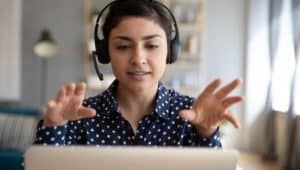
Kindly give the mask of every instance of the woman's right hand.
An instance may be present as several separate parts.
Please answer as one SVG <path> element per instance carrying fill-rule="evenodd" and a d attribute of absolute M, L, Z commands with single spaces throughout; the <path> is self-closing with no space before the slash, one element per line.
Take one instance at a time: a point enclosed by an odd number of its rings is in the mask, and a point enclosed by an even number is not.
<path fill-rule="evenodd" d="M 86 89 L 86 84 L 82 82 L 82 83 L 77 84 L 73 83 L 70 83 L 60 88 L 55 99 L 48 101 L 47 106 L 47 111 L 45 116 L 44 117 L 44 126 L 48 127 L 60 125 L 65 125 L 68 121 L 73 120 L 79 120 L 77 119 L 92 117 L 96 115 L 96 111 L 94 109 L 82 106 L 82 101 L 83 101 Z"/>

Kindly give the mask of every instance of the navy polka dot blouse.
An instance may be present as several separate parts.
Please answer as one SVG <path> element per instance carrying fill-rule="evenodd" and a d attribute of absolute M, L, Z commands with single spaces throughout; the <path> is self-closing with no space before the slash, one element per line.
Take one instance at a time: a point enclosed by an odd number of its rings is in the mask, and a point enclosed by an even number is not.
<path fill-rule="evenodd" d="M 94 145 L 98 146 L 103 145 L 142 145 L 165 146 L 194 146 L 213 147 L 217 148 L 221 146 L 219 131 L 218 129 L 211 137 L 207 138 L 199 136 L 196 131 L 190 123 L 180 118 L 179 111 L 183 109 L 191 108 L 194 99 L 190 97 L 181 95 L 177 92 L 166 88 L 160 82 L 155 103 L 155 108 L 152 113 L 143 117 L 139 122 L 136 134 L 127 120 L 122 117 L 118 104 L 114 96 L 118 82 L 114 81 L 108 89 L 101 94 L 84 100 L 83 105 L 95 109 L 97 113 L 95 117 L 73 121 L 69 121 L 66 125 L 51 127 L 44 127 L 42 121 L 39 122 L 35 144 L 52 145 L 74 145 L 79 144 Z"/>

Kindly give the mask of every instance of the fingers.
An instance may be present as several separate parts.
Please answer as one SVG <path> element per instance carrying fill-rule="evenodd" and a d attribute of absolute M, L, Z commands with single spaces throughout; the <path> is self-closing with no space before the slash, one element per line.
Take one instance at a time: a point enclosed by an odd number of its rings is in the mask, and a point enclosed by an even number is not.
<path fill-rule="evenodd" d="M 216 79 L 210 83 L 205 89 L 203 92 L 203 95 L 207 95 L 212 94 L 221 83 L 221 79 Z"/>
<path fill-rule="evenodd" d="M 67 83 L 66 90 L 66 95 L 69 96 L 74 95 L 75 91 L 76 85 L 75 83 L 69 83 L 68 85 Z"/>
<path fill-rule="evenodd" d="M 96 113 L 95 109 L 85 107 L 81 107 L 78 111 L 78 116 L 82 117 L 80 118 L 86 118 L 93 117 L 97 114 Z"/>
<path fill-rule="evenodd" d="M 236 103 L 240 102 L 244 99 L 243 98 L 242 96 L 232 96 L 234 97 L 229 97 L 224 100 L 223 103 L 223 109 L 225 110 L 220 112 L 222 113 L 226 112 L 224 111 L 226 110 L 231 106 Z M 224 119 L 228 121 L 236 128 L 240 128 L 240 125 L 236 119 L 228 112 L 224 114 L 221 114 L 222 120 Z"/>
<path fill-rule="evenodd" d="M 70 83 L 66 85 L 61 87 L 58 91 L 57 94 L 56 100 L 57 102 L 61 102 L 66 98 L 64 97 L 69 96 L 73 94 L 74 94 L 75 86 L 75 84 L 74 83 Z"/>
<path fill-rule="evenodd" d="M 86 84 L 83 82 L 79 83 L 77 86 L 76 84 L 75 91 L 75 95 L 84 95 L 86 90 Z"/>
<path fill-rule="evenodd" d="M 50 113 L 52 113 L 54 110 L 56 106 L 56 101 L 52 100 L 50 100 L 49 102 L 48 100 L 47 107 L 47 111 Z"/>
<path fill-rule="evenodd" d="M 223 100 L 222 104 L 224 108 L 224 110 L 225 110 L 234 104 L 240 102 L 244 99 L 242 96 L 231 96 L 233 97 L 229 97 Z"/>
<path fill-rule="evenodd" d="M 77 119 L 83 118 L 92 117 L 96 115 L 96 111 L 94 109 L 82 107 L 82 102 L 86 89 L 86 84 L 82 82 L 82 83 L 77 84 L 73 83 L 70 83 L 60 88 L 57 93 L 56 99 L 48 101 L 47 106 L 47 112 L 45 117 L 46 123 L 49 126 L 64 124 L 68 121 L 71 120 L 79 120 Z"/>
<path fill-rule="evenodd" d="M 240 128 L 240 124 L 238 122 L 235 117 L 230 114 L 224 114 L 224 119 L 228 121 L 236 128 Z"/>
<path fill-rule="evenodd" d="M 220 99 L 224 98 L 225 97 L 233 90 L 241 84 L 243 82 L 239 79 L 236 79 L 234 80 L 230 83 L 222 88 L 216 93 L 216 97 Z"/>
<path fill-rule="evenodd" d="M 234 127 L 239 128 L 240 126 L 237 120 L 230 114 L 225 111 L 233 105 L 243 100 L 243 96 L 238 96 L 226 97 L 229 93 L 241 84 L 241 80 L 237 78 L 217 91 L 216 90 L 221 84 L 221 79 L 216 79 L 207 86 L 203 92 L 198 98 L 193 105 L 193 108 L 188 110 L 182 110 L 179 115 L 184 119 L 189 121 L 199 129 L 203 129 L 203 127 L 207 129 L 213 129 L 218 126 L 221 121 L 226 120 L 230 122 Z"/>
<path fill-rule="evenodd" d="M 64 86 L 62 87 L 61 87 L 57 93 L 56 101 L 58 102 L 62 102 L 63 101 L 65 96 L 66 96 L 66 90 Z"/>
<path fill-rule="evenodd" d="M 194 123 L 196 118 L 196 114 L 193 110 L 189 109 L 191 110 L 183 110 L 179 112 L 181 113 L 179 113 L 182 119 L 183 118 L 185 120 L 189 121 L 193 123 Z"/>
<path fill-rule="evenodd" d="M 86 90 L 86 84 L 83 82 L 82 82 L 78 84 L 72 83 L 70 83 L 60 88 L 58 92 L 57 93 L 56 101 L 58 102 L 62 102 L 66 96 L 79 95 L 84 95 Z"/>

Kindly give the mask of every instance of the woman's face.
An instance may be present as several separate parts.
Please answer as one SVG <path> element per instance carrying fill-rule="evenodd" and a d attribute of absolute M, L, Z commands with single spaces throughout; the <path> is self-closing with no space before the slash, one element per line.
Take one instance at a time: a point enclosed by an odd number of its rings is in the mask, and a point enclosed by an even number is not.
<path fill-rule="evenodd" d="M 119 86 L 125 90 L 140 92 L 144 90 L 150 90 L 151 88 L 156 90 L 158 82 L 162 77 L 166 67 L 167 49 L 167 40 L 165 31 L 155 21 L 141 17 L 125 17 L 111 32 L 109 38 L 109 52 L 112 69 L 116 77 L 119 81 Z"/>

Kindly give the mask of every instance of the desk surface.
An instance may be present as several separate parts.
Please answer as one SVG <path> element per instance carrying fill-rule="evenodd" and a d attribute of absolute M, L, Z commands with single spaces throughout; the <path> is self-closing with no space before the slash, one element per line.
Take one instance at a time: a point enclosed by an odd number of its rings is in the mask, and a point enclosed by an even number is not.
<path fill-rule="evenodd" d="M 238 163 L 240 167 L 241 170 L 281 170 L 279 163 L 274 161 L 267 161 L 262 159 L 259 155 L 252 153 L 250 153 L 240 152 L 239 163 Z"/>

